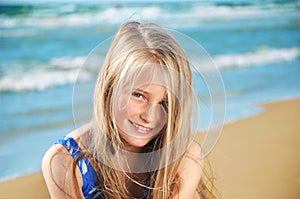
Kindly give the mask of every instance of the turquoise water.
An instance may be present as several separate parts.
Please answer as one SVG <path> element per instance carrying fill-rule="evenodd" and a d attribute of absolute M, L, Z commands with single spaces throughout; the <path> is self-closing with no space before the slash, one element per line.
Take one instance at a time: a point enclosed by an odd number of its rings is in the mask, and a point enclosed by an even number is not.
<path fill-rule="evenodd" d="M 165 27 L 179 31 L 194 39 L 206 49 L 221 72 L 227 96 L 226 117 L 227 122 L 236 120 L 257 114 L 263 111 L 258 105 L 267 102 L 299 97 L 300 75 L 300 62 L 299 5 L 299 1 L 249 1 L 214 1 L 182 3 L 174 2 L 157 4 L 151 3 L 127 3 L 123 2 L 106 4 L 102 3 L 54 3 L 50 4 L 29 2 L 25 3 L 0 3 L 0 136 L 0 180 L 33 172 L 39 170 L 41 159 L 47 148 L 59 137 L 74 129 L 72 106 L 72 89 L 79 68 L 83 63 L 89 52 L 100 42 L 114 34 L 120 24 L 130 18 L 156 22 Z M 81 80 L 82 84 L 89 84 L 93 76 L 93 71 L 85 70 L 86 78 Z M 208 118 L 202 116 L 204 129 L 207 124 Z M 83 98 L 82 105 L 88 104 L 88 99 Z M 204 106 L 203 116 L 210 106 Z"/>

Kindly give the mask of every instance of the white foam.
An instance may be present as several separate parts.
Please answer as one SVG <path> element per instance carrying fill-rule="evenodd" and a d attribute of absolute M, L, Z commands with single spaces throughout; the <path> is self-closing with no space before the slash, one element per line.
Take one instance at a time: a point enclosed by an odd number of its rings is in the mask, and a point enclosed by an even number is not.
<path fill-rule="evenodd" d="M 75 82 L 77 77 L 77 70 L 63 71 L 48 71 L 39 69 L 35 69 L 35 70 L 30 71 L 21 76 L 7 76 L 3 77 L 0 81 L 0 91 L 15 91 L 38 90 L 43 90 L 50 87 L 55 86 L 57 86 Z M 91 75 L 87 72 L 81 72 L 79 81 L 86 81 L 91 78 L 90 77 Z"/>
<path fill-rule="evenodd" d="M 71 69 L 78 68 L 83 65 L 84 61 L 85 61 L 85 57 L 78 56 L 80 57 L 71 58 L 63 57 L 59 58 L 55 58 L 50 61 L 50 65 L 51 65 L 56 68 L 65 69 Z"/>
<path fill-rule="evenodd" d="M 195 15 L 197 17 L 201 19 L 227 19 L 231 18 L 250 17 L 254 18 L 261 17 L 265 17 L 270 15 L 274 11 L 270 11 L 266 12 L 267 11 L 260 9 L 256 9 L 258 8 L 253 6 L 251 7 L 231 7 L 221 6 L 217 7 L 213 6 L 208 6 L 204 7 L 202 6 L 198 6 L 194 8 L 193 7 L 192 11 Z"/>
<path fill-rule="evenodd" d="M 278 49 L 267 49 L 259 50 L 255 52 L 251 52 L 242 54 L 234 54 L 220 55 L 213 57 L 213 59 L 218 68 L 242 67 L 263 65 L 266 64 L 282 62 L 286 61 L 290 61 L 296 58 L 300 55 L 299 49 L 295 47 L 294 48 Z"/>
<path fill-rule="evenodd" d="M 112 8 L 107 8 L 94 13 L 75 13 L 67 15 L 60 16 L 55 14 L 47 15 L 42 13 L 36 13 L 30 16 L 26 17 L 18 17 L 14 18 L 2 17 L 0 18 L 2 22 L 0 25 L 0 27 L 5 28 L 22 27 L 27 26 L 34 27 L 38 26 L 39 27 L 43 27 L 47 28 L 65 26 L 80 26 L 99 25 L 103 25 L 120 23 L 124 21 L 128 18 L 135 13 L 138 13 L 147 18 L 149 18 L 155 14 L 154 10 L 159 10 L 159 8 L 155 8 L 151 7 L 141 9 L 132 7 L 133 8 L 126 8 L 110 7 Z"/>
<path fill-rule="evenodd" d="M 95 12 L 94 11 L 81 13 L 79 12 L 75 12 L 75 5 L 70 5 L 57 9 L 46 9 L 38 10 L 28 16 L 18 16 L 11 18 L 4 16 L 0 17 L 1 22 L 0 27 L 6 28 L 30 26 L 47 27 L 72 26 L 104 25 L 121 23 L 129 19 L 133 14 L 138 15 L 140 19 L 145 20 L 157 21 L 177 25 L 180 23 L 181 25 L 200 24 L 209 20 L 225 20 L 244 17 L 251 18 L 272 17 L 277 16 L 279 17 L 285 14 L 289 15 L 298 13 L 297 8 L 290 6 L 286 6 L 266 9 L 258 6 L 252 6 L 242 7 L 244 6 L 230 7 L 226 6 L 200 5 L 180 10 L 180 12 L 173 9 L 166 9 L 156 6 L 151 6 L 147 7 L 141 6 L 140 7 L 136 6 L 112 7 L 101 9 Z M 64 15 L 60 15 L 60 12 L 71 12 L 70 14 Z"/>
<path fill-rule="evenodd" d="M 13 72 L 9 71 L 4 71 L 4 76 L 1 78 L 0 76 L 0 91 L 15 91 L 38 90 L 42 90 L 46 89 L 50 87 L 74 83 L 77 79 L 81 82 L 90 80 L 97 72 L 99 70 L 96 66 L 100 65 L 98 59 L 94 61 L 91 59 L 88 60 L 95 63 L 90 63 L 81 69 L 84 64 L 87 58 L 83 56 L 79 56 L 77 57 L 62 57 L 54 58 L 46 63 L 42 62 L 38 62 L 26 63 L 27 66 L 36 66 L 29 71 L 24 71 L 23 66 L 19 63 L 10 66 L 9 68 L 14 68 Z M 4 68 L 8 68 L 7 66 L 1 66 Z"/>
<path fill-rule="evenodd" d="M 76 80 L 79 68 L 85 63 L 85 57 L 79 56 L 71 58 L 67 57 L 53 58 L 47 65 L 47 69 L 32 69 L 31 71 L 25 72 L 19 71 L 19 76 L 12 74 L 8 74 L 0 79 L 0 91 L 13 91 L 38 90 L 43 90 L 55 86 L 74 83 Z M 219 69 L 228 68 L 257 66 L 267 64 L 289 61 L 296 59 L 300 54 L 299 48 L 293 47 L 295 48 L 277 49 L 263 49 L 255 52 L 251 52 L 240 54 L 234 54 L 218 55 L 212 58 L 216 65 Z M 87 66 L 83 67 L 80 72 L 80 76 L 78 77 L 78 81 L 87 81 L 91 79 L 93 75 L 95 75 L 99 69 L 99 60 L 91 61 L 89 62 L 94 62 L 95 64 L 91 63 Z M 201 69 L 205 70 L 210 68 L 205 68 L 206 64 L 203 63 L 204 67 Z"/>

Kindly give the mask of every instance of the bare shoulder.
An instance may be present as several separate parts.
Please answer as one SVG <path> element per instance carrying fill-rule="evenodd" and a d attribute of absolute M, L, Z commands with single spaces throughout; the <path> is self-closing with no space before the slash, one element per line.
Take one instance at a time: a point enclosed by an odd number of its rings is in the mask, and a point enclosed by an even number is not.
<path fill-rule="evenodd" d="M 201 158 L 201 147 L 195 142 L 193 142 L 189 147 L 181 163 L 178 171 L 181 181 L 181 186 L 179 194 L 179 198 L 194 198 L 194 195 L 201 178 L 202 172 L 203 161 Z"/>
<path fill-rule="evenodd" d="M 68 152 L 65 147 L 60 144 L 55 144 L 51 146 L 45 154 L 42 161 L 42 167 L 43 171 L 47 172 L 47 171 L 51 166 L 51 170 L 55 169 L 58 166 L 66 166 L 66 169 L 72 163 L 73 159 L 71 155 Z"/>
<path fill-rule="evenodd" d="M 193 141 L 189 147 L 187 151 L 187 153 L 195 158 L 200 158 L 201 156 L 201 148 L 199 144 L 197 142 Z"/>
<path fill-rule="evenodd" d="M 81 198 L 82 194 L 77 190 L 81 189 L 74 189 L 74 186 L 82 187 L 82 180 L 80 171 L 77 166 L 73 158 L 64 146 L 60 144 L 55 144 L 51 146 L 45 154 L 42 161 L 42 171 L 49 191 L 52 198 Z"/>
<path fill-rule="evenodd" d="M 67 168 L 74 162 L 74 160 L 67 150 L 63 145 L 59 144 L 54 144 L 48 149 L 43 158 L 42 163 L 42 168 L 44 173 L 44 171 L 46 172 L 50 167 L 51 165 L 51 170 L 54 170 L 58 168 L 57 172 L 61 171 L 60 168 L 60 167 Z M 78 138 L 74 136 L 76 136 L 76 130 L 75 130 L 70 133 L 67 136 L 74 138 L 76 141 Z"/>
<path fill-rule="evenodd" d="M 54 165 L 53 169 L 57 168 L 58 165 L 59 167 L 58 169 L 62 169 L 60 167 L 65 168 L 69 168 L 70 165 L 74 163 L 74 160 L 67 150 L 63 145 L 59 144 L 53 144 L 48 150 L 45 154 L 43 158 L 42 165 L 43 171 L 49 167 L 50 165 Z M 81 140 L 81 139 L 84 135 L 90 128 L 90 123 L 79 128 L 74 130 L 68 134 L 67 135 L 68 137 L 72 137 L 78 143 L 80 147 L 83 147 Z M 57 170 L 60 171 L 62 170 Z"/>
<path fill-rule="evenodd" d="M 188 173 L 190 173 L 191 169 L 196 171 L 196 173 L 200 173 L 201 175 L 203 163 L 203 159 L 201 157 L 201 148 L 199 144 L 195 142 L 192 142 L 185 154 L 183 159 L 181 163 L 180 169 L 184 172 L 189 171 Z"/>

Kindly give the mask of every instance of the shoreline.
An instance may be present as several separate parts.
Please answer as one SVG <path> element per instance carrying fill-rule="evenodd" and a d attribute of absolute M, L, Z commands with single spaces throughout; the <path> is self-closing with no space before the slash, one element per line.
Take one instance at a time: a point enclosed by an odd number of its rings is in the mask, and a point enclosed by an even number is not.
<path fill-rule="evenodd" d="M 214 173 L 217 178 L 216 184 L 223 198 L 250 198 L 300 198 L 300 192 L 300 125 L 299 121 L 300 115 L 300 98 L 265 103 L 257 106 L 262 108 L 264 111 L 248 118 L 226 123 L 217 143 L 212 151 L 208 156 L 213 166 Z M 6 180 L 0 182 L 0 198 L 50 198 L 41 171 L 33 174 Z"/>

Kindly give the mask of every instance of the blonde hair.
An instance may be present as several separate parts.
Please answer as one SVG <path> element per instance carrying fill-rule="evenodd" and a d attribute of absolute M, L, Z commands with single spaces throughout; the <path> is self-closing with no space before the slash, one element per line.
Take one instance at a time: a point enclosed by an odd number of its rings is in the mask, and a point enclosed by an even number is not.
<path fill-rule="evenodd" d="M 125 177 L 129 178 L 135 183 L 148 189 L 152 198 L 157 199 L 165 199 L 178 193 L 180 186 L 180 179 L 178 175 L 178 168 L 188 148 L 192 141 L 192 126 L 191 122 L 193 106 L 191 70 L 184 51 L 170 33 L 156 24 L 133 21 L 129 21 L 120 27 L 115 37 L 107 54 L 97 80 L 95 89 L 94 100 L 94 113 L 93 126 L 90 132 L 89 145 L 88 149 L 93 160 L 105 198 L 114 198 L 118 199 L 131 197 L 125 186 Z M 152 168 L 147 171 L 149 175 L 149 180 L 148 184 L 142 184 L 134 180 L 133 175 L 123 169 L 122 161 L 126 161 L 123 143 L 119 134 L 118 129 L 113 112 L 115 99 L 119 90 L 125 84 L 134 84 L 135 76 L 141 73 L 141 67 L 148 65 L 150 69 L 149 76 L 153 78 L 162 70 L 167 70 L 164 83 L 168 86 L 167 93 L 168 102 L 167 109 L 167 122 L 159 134 L 144 147 L 144 153 L 152 153 L 156 156 L 149 156 L 148 163 L 152 163 Z M 205 198 L 206 187 L 201 179 L 197 190 Z M 159 157 L 158 161 L 154 159 Z"/>

